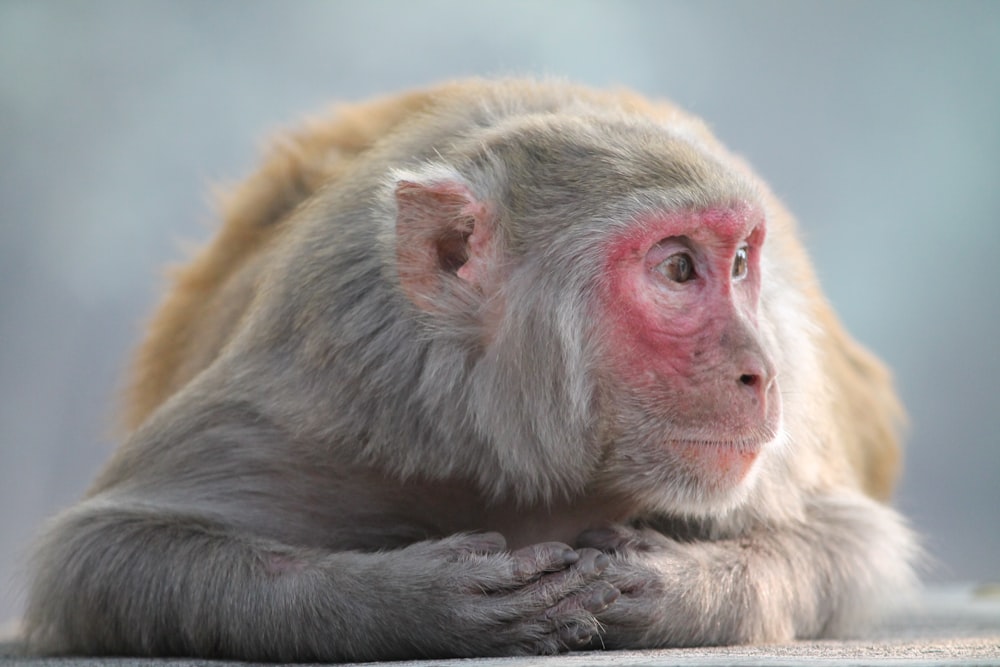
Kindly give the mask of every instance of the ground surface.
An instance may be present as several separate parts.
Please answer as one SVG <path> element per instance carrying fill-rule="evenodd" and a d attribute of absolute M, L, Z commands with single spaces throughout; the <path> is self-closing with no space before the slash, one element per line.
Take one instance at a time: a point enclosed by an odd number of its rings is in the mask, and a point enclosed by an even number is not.
<path fill-rule="evenodd" d="M 433 664 L 437 667 L 525 667 L 529 666 L 562 667 L 606 666 L 611 667 L 695 667 L 749 665 L 800 665 L 815 666 L 880 665 L 1000 665 L 1000 586 L 986 587 L 959 587 L 929 590 L 919 604 L 893 615 L 863 638 L 849 641 L 800 642 L 784 645 L 646 651 L 578 653 L 554 657 L 400 662 L 391 663 L 392 667 Z M 109 664 L 119 667 L 172 667 L 191 666 L 220 667 L 240 664 L 197 660 L 156 660 L 80 658 L 27 658 L 20 655 L 17 641 L 0 642 L 0 667 L 92 667 Z"/>

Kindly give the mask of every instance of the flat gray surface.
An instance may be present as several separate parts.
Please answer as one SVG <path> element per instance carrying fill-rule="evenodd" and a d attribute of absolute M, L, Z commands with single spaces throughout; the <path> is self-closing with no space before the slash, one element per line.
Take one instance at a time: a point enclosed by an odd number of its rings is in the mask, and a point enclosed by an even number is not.
<path fill-rule="evenodd" d="M 847 641 L 815 641 L 776 645 L 642 651 L 589 652 L 550 657 L 431 661 L 426 660 L 388 663 L 395 667 L 432 664 L 442 667 L 465 665 L 488 665 L 492 667 L 524 667 L 538 665 L 549 667 L 581 667 L 593 665 L 621 667 L 657 666 L 812 665 L 1000 665 L 1000 586 L 988 587 L 955 587 L 930 589 L 917 604 L 890 616 L 863 638 Z M 121 667 L 143 666 L 172 667 L 186 665 L 233 665 L 241 663 L 176 659 L 143 660 L 127 658 L 53 658 L 43 659 L 19 657 L 17 642 L 0 643 L 0 665 L 83 667 L 111 664 Z"/>

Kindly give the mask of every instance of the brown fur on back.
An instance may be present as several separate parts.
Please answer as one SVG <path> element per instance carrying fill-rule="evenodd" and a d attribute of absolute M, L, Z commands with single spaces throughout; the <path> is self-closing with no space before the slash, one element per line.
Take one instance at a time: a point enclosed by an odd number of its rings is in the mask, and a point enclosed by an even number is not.
<path fill-rule="evenodd" d="M 300 204 L 309 198 L 321 185 L 335 182 L 349 167 L 354 159 L 405 119 L 429 106 L 434 93 L 417 92 L 402 96 L 382 99 L 363 104 L 338 106 L 330 116 L 307 121 L 301 129 L 280 137 L 270 148 L 261 166 L 246 180 L 221 198 L 222 225 L 214 237 L 191 261 L 170 271 L 171 287 L 149 323 L 144 340 L 136 352 L 123 407 L 122 425 L 129 431 L 139 426 L 156 408 L 213 360 L 252 301 L 256 270 L 251 261 L 283 231 L 282 221 Z"/>

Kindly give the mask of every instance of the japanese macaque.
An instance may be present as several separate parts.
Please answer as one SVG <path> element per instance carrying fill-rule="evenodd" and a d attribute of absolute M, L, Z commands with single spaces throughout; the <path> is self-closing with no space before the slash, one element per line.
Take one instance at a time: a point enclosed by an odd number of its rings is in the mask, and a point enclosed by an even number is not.
<path fill-rule="evenodd" d="M 790 216 L 760 179 L 713 138 L 702 123 L 668 104 L 547 81 L 466 81 L 338 110 L 277 142 L 261 168 L 224 202 L 224 223 L 216 238 L 177 274 L 137 356 L 125 410 L 127 437 L 82 501 L 50 522 L 38 542 L 25 621 L 27 643 L 34 653 L 213 657 L 263 661 L 331 661 L 553 653 L 576 649 L 686 646 L 844 636 L 914 584 L 915 538 L 887 501 L 897 473 L 899 407 L 885 369 L 847 335 L 822 296 Z"/>

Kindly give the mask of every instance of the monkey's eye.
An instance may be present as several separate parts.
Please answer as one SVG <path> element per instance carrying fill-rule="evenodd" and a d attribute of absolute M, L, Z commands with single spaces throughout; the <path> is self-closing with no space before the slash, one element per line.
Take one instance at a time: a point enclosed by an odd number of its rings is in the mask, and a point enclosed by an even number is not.
<path fill-rule="evenodd" d="M 746 247 L 738 249 L 733 263 L 732 272 L 732 277 L 738 280 L 744 278 L 748 272 L 748 251 Z"/>
<path fill-rule="evenodd" d="M 674 282 L 683 283 L 691 279 L 694 275 L 694 263 L 692 258 L 687 252 L 679 252 L 668 257 L 657 266 L 657 270 L 668 279 Z"/>

